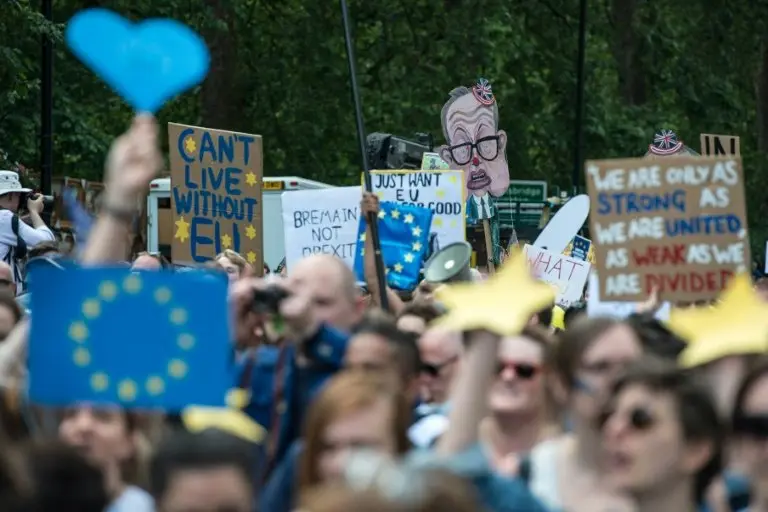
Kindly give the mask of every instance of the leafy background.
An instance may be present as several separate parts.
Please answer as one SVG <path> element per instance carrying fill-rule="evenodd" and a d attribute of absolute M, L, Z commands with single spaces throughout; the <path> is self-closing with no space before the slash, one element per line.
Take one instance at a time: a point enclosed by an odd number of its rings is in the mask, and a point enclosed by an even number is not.
<path fill-rule="evenodd" d="M 132 112 L 68 52 L 62 42 L 63 23 L 80 8 L 103 6 L 135 19 L 160 16 L 178 18 L 203 34 L 212 51 L 212 70 L 204 85 L 168 104 L 158 115 L 162 123 L 171 121 L 260 134 L 264 137 L 266 175 L 297 175 L 332 183 L 355 183 L 360 169 L 340 13 L 335 0 L 112 0 L 55 0 L 54 24 L 47 23 L 37 12 L 39 2 L 7 0 L 0 18 L 0 159 L 35 169 L 39 163 L 40 37 L 46 33 L 55 40 L 54 129 L 54 174 L 99 180 L 108 143 L 128 125 Z M 568 190 L 571 183 L 579 3 L 573 0 L 392 0 L 385 2 L 350 0 L 366 129 L 408 136 L 425 130 L 442 139 L 438 112 L 451 87 L 472 84 L 479 75 L 491 79 L 501 110 L 501 124 L 510 136 L 508 155 L 513 179 L 545 179 Z M 766 201 L 768 134 L 768 2 L 625 0 L 590 0 L 586 75 L 585 154 L 587 158 L 642 156 L 656 129 L 670 128 L 697 150 L 700 132 L 740 135 L 744 163 L 753 254 L 761 256 L 768 229 Z"/>

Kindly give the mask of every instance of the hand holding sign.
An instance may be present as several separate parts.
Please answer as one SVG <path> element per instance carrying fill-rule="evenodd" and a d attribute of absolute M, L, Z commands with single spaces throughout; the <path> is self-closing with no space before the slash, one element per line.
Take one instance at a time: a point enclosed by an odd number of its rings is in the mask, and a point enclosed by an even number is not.
<path fill-rule="evenodd" d="M 204 41 L 193 31 L 181 23 L 168 19 L 151 19 L 135 25 L 128 20 L 109 10 L 96 8 L 80 12 L 71 19 L 66 30 L 66 42 L 74 54 L 138 112 L 155 113 L 167 100 L 201 82 L 207 73 L 209 65 L 209 53 Z"/>

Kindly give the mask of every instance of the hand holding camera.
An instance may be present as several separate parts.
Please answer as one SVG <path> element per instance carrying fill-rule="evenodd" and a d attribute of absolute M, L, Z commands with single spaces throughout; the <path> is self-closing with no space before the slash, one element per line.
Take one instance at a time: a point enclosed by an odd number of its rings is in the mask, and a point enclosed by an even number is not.
<path fill-rule="evenodd" d="M 26 204 L 27 210 L 31 213 L 41 214 L 44 208 L 44 203 L 45 197 L 41 194 L 30 194 L 27 198 Z"/>

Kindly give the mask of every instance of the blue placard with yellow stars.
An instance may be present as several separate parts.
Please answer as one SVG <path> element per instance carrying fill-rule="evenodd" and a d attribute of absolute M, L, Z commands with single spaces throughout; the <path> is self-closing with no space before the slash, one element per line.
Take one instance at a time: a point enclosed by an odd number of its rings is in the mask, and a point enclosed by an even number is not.
<path fill-rule="evenodd" d="M 387 278 L 387 283 L 390 287 L 401 290 L 411 290 L 419 283 L 419 273 L 427 253 L 429 236 L 433 213 L 432 209 L 392 202 L 381 202 L 378 225 L 380 242 Z M 361 215 L 358 233 L 358 241 L 354 269 L 358 280 L 365 281 L 363 268 L 364 246 L 366 234 L 366 219 Z"/>
<path fill-rule="evenodd" d="M 231 378 L 231 348 L 227 306 L 227 283 L 206 274 L 158 272 L 132 273 L 126 269 L 106 268 L 70 268 L 63 271 L 43 266 L 32 269 L 33 281 L 46 283 L 46 293 L 32 293 L 32 309 L 36 311 L 31 321 L 29 347 L 30 401 L 45 405 L 65 405 L 77 402 L 116 404 L 129 408 L 160 408 L 174 412 L 192 404 L 204 406 L 223 406 Z"/>

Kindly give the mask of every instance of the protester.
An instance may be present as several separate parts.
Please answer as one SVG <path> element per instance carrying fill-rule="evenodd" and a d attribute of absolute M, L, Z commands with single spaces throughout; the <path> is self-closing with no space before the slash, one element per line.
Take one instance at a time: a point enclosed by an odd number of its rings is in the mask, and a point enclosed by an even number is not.
<path fill-rule="evenodd" d="M 253 512 L 253 487 L 255 462 L 247 444 L 242 440 L 223 432 L 215 430 L 207 430 L 198 434 L 176 431 L 160 443 L 151 463 L 150 476 L 150 489 L 156 503 L 156 512 L 176 512 L 192 510 L 203 512 Z"/>
<path fill-rule="evenodd" d="M 400 312 L 397 318 L 397 327 L 401 330 L 419 335 L 424 334 L 430 324 L 442 314 L 437 306 L 424 300 L 415 300 L 405 306 Z"/>
<path fill-rule="evenodd" d="M 530 326 L 520 336 L 503 338 L 500 343 L 495 380 L 489 392 L 489 403 L 490 415 L 481 422 L 480 438 L 496 471 L 500 473 L 515 476 L 518 472 L 521 455 L 527 453 L 538 443 L 557 433 L 559 426 L 552 420 L 557 417 L 553 413 L 554 405 L 548 394 L 545 360 L 554 343 L 546 332 Z"/>
<path fill-rule="evenodd" d="M 722 471 L 725 430 L 711 395 L 703 383 L 668 362 L 649 359 L 632 365 L 615 384 L 611 401 L 607 406 L 600 419 L 606 455 L 605 470 L 608 482 L 615 488 L 632 496 L 639 512 L 669 512 L 696 511 L 703 502 L 705 492 L 715 477 Z"/>
<path fill-rule="evenodd" d="M 139 252 L 131 265 L 131 270 L 166 270 L 172 268 L 170 263 L 161 253 Z"/>
<path fill-rule="evenodd" d="M 552 355 L 552 367 L 558 382 L 556 392 L 567 409 L 571 432 L 561 437 L 543 442 L 533 449 L 527 462 L 531 490 L 545 505 L 554 510 L 561 510 L 565 507 L 577 511 L 607 508 L 614 510 L 631 510 L 632 503 L 626 497 L 618 495 L 605 484 L 603 474 L 600 432 L 596 423 L 600 413 L 610 395 L 611 386 L 628 364 L 641 356 L 643 348 L 632 329 L 619 321 L 608 319 L 579 319 L 561 334 Z"/>
<path fill-rule="evenodd" d="M 108 493 L 112 502 L 106 512 L 153 512 L 153 503 L 148 494 L 133 484 L 138 477 L 141 462 L 137 444 L 140 435 L 137 417 L 132 413 L 115 408 L 96 408 L 91 406 L 82 405 L 71 407 L 64 412 L 58 428 L 60 440 L 75 448 L 91 462 L 103 471 Z"/>
<path fill-rule="evenodd" d="M 227 249 L 216 256 L 214 260 L 228 275 L 230 282 L 234 281 L 240 278 L 251 274 L 252 270 L 246 259 L 238 253 L 230 249 Z"/>
<path fill-rule="evenodd" d="M 3 170 L 0 173 L 0 259 L 13 269 L 12 278 L 17 287 L 17 293 L 23 291 L 24 271 L 23 267 L 28 250 L 40 243 L 55 240 L 54 234 L 44 222 L 41 216 L 44 207 L 42 195 L 29 195 L 32 191 L 27 188 L 23 188 L 19 180 L 18 172 Z M 19 214 L 22 200 L 26 200 L 26 207 L 29 213 L 30 225 L 20 219 Z"/>

